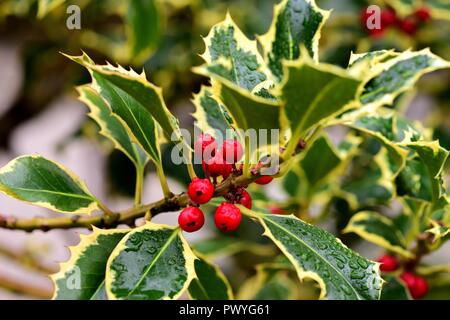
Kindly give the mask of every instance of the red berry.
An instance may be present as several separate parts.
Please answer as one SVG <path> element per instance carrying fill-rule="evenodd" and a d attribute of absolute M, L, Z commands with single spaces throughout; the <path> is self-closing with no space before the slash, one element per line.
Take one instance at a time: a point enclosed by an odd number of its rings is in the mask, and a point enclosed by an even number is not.
<path fill-rule="evenodd" d="M 241 213 L 239 209 L 235 205 L 225 202 L 224 202 L 216 209 L 214 219 L 216 227 L 220 230 L 224 232 L 230 232 L 236 230 L 239 225 L 241 221 Z"/>
<path fill-rule="evenodd" d="M 416 33 L 417 29 L 417 24 L 414 18 L 410 17 L 407 17 L 399 22 L 399 26 L 402 31 L 410 35 L 414 35 Z"/>
<path fill-rule="evenodd" d="M 269 176 L 261 176 L 261 177 L 255 180 L 255 184 L 256 183 L 260 185 L 265 185 L 269 183 L 273 180 L 273 177 Z"/>
<path fill-rule="evenodd" d="M 232 165 L 230 164 L 225 163 L 225 162 L 221 153 L 220 152 L 216 152 L 215 156 L 208 160 L 205 160 L 205 168 L 209 175 L 213 177 L 222 176 L 226 179 L 228 177 L 232 170 Z"/>
<path fill-rule="evenodd" d="M 253 208 L 252 207 L 252 200 L 250 195 L 246 190 L 242 190 L 240 193 L 240 197 L 238 201 L 238 203 L 249 209 Z"/>
<path fill-rule="evenodd" d="M 425 22 L 430 20 L 431 18 L 431 14 L 429 9 L 425 7 L 420 7 L 422 8 L 417 9 L 414 14 L 420 21 Z"/>
<path fill-rule="evenodd" d="M 202 160 L 204 158 L 208 159 L 215 154 L 217 148 L 217 144 L 215 140 L 211 135 L 207 134 L 200 134 L 200 135 L 197 140 L 194 144 L 194 150 L 196 154 L 200 154 L 202 156 Z"/>
<path fill-rule="evenodd" d="M 414 288 L 415 289 L 411 290 L 411 296 L 415 299 L 419 299 L 425 296 L 428 292 L 428 285 L 427 281 L 423 277 L 417 276 L 416 275 L 416 279 L 415 283 Z"/>
<path fill-rule="evenodd" d="M 382 256 L 377 260 L 381 263 L 380 268 L 380 270 L 384 272 L 391 272 L 396 270 L 398 266 L 397 260 L 394 256 L 388 255 L 387 254 Z"/>
<path fill-rule="evenodd" d="M 212 183 L 211 183 L 209 179 L 204 179 L 194 178 L 188 187 L 188 194 L 191 200 L 194 202 L 198 204 L 202 204 L 206 203 L 210 201 L 214 193 L 214 187 Z"/>
<path fill-rule="evenodd" d="M 426 280 L 422 277 L 414 274 L 415 273 L 409 272 L 404 272 L 401 276 L 400 278 L 404 281 L 410 292 L 412 297 L 415 299 L 419 299 L 426 295 L 428 291 L 428 285 Z"/>
<path fill-rule="evenodd" d="M 385 9 L 381 11 L 381 23 L 383 28 L 394 25 L 397 21 L 397 19 L 395 11 L 391 9 Z"/>
<path fill-rule="evenodd" d="M 178 218 L 178 222 L 181 229 L 187 232 L 194 232 L 200 229 L 204 224 L 204 215 L 202 211 L 197 207 L 188 207 L 184 209 L 183 209 L 180 214 Z"/>
<path fill-rule="evenodd" d="M 223 143 L 222 147 L 222 151 L 223 159 L 227 162 L 225 163 L 231 164 L 235 163 L 241 159 L 243 155 L 243 149 L 239 141 L 235 140 L 225 140 Z"/>
<path fill-rule="evenodd" d="M 377 28 L 368 30 L 369 33 L 372 38 L 376 39 L 381 38 L 384 34 L 386 29 L 383 27 L 379 28 L 379 29 Z"/>

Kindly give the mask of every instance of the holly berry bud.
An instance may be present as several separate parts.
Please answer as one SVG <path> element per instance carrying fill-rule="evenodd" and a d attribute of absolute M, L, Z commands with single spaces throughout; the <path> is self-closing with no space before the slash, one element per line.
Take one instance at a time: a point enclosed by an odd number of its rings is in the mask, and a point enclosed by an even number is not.
<path fill-rule="evenodd" d="M 429 9 L 425 7 L 420 7 L 422 8 L 417 9 L 414 14 L 421 22 L 425 22 L 430 20 L 431 18 L 431 14 Z"/>
<path fill-rule="evenodd" d="M 414 35 L 416 33 L 417 29 L 417 24 L 414 18 L 410 17 L 407 17 L 399 22 L 399 26 L 402 31 L 410 35 Z"/>
<path fill-rule="evenodd" d="M 214 193 L 214 187 L 212 183 L 211 183 L 209 179 L 204 179 L 194 178 L 188 187 L 188 194 L 191 200 L 194 202 L 198 204 L 202 204 L 206 203 L 210 201 Z"/>
<path fill-rule="evenodd" d="M 187 232 L 194 232 L 198 230 L 204 225 L 204 221 L 205 221 L 203 212 L 197 207 L 188 207 L 184 209 L 183 209 L 180 214 L 178 218 L 178 223 L 182 230 L 186 231 Z"/>
<path fill-rule="evenodd" d="M 225 140 L 222 145 L 222 152 L 223 158 L 226 162 L 228 164 L 236 163 L 238 161 L 242 158 L 243 154 L 243 149 L 239 141 L 235 140 Z"/>
<path fill-rule="evenodd" d="M 217 144 L 215 140 L 211 135 L 207 134 L 200 134 L 197 140 L 194 144 L 194 150 L 196 154 L 201 154 L 202 158 L 204 157 L 209 158 L 209 156 L 214 156 L 217 148 Z M 205 150 L 209 151 L 207 152 L 209 153 L 205 154 Z"/>
<path fill-rule="evenodd" d="M 241 190 L 240 193 L 239 198 L 237 202 L 247 208 L 250 209 L 252 208 L 252 200 L 250 194 L 245 190 Z"/>
<path fill-rule="evenodd" d="M 241 213 L 239 209 L 234 205 L 230 203 L 224 202 L 216 209 L 214 219 L 216 227 L 220 230 L 224 232 L 230 232 L 236 230 L 239 225 L 241 221 Z"/>
<path fill-rule="evenodd" d="M 269 176 L 261 176 L 261 177 L 255 180 L 255 184 L 256 183 L 260 185 L 265 185 L 269 183 L 273 180 L 273 177 Z"/>
<path fill-rule="evenodd" d="M 205 168 L 209 175 L 213 177 L 221 176 L 226 179 L 228 177 L 232 170 L 232 166 L 231 164 L 227 164 L 223 158 L 222 154 L 219 152 L 217 152 L 214 157 L 208 160 L 205 160 Z"/>
<path fill-rule="evenodd" d="M 426 279 L 411 272 L 404 272 L 401 276 L 400 278 L 404 281 L 410 292 L 412 297 L 415 299 L 419 299 L 425 296 L 428 292 L 428 285 Z"/>
<path fill-rule="evenodd" d="M 398 267 L 397 259 L 394 256 L 388 255 L 387 254 L 382 256 L 377 260 L 382 264 L 380 266 L 380 270 L 384 272 L 390 272 L 395 271 Z"/>

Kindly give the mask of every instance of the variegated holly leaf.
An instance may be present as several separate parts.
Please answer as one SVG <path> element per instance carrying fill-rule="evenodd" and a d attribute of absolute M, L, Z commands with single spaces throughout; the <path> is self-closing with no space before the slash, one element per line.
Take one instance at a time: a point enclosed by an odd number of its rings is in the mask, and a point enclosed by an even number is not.
<path fill-rule="evenodd" d="M 59 212 L 83 214 L 90 214 L 95 210 L 99 209 L 98 201 L 89 191 L 84 183 L 76 176 L 67 169 L 56 163 L 38 155 L 29 155 L 16 158 L 0 169 L 0 191 L 11 197 Z"/>
<path fill-rule="evenodd" d="M 421 139 L 422 137 L 421 133 L 415 128 L 413 124 L 397 115 L 394 110 L 391 110 L 380 108 L 376 114 L 370 115 L 365 115 L 357 118 L 349 117 L 344 117 L 340 122 L 340 123 L 358 131 L 368 135 L 378 140 L 388 151 L 389 155 L 388 159 L 390 168 L 392 170 L 394 177 L 397 176 L 400 171 L 405 165 L 408 152 L 399 142 L 415 141 Z"/>
<path fill-rule="evenodd" d="M 145 81 L 145 74 L 139 75 L 131 71 L 127 71 L 121 67 L 117 68 L 110 65 L 100 66 L 95 65 L 85 53 L 82 57 L 69 57 L 87 68 L 91 74 L 93 81 L 92 88 L 96 90 L 108 103 L 113 114 L 128 130 L 134 142 L 138 143 L 155 164 L 160 165 L 161 159 L 158 134 L 158 126 L 148 108 L 138 99 L 149 93 L 156 94 L 156 90 L 152 93 L 146 86 L 151 87 L 151 85 Z M 154 96 L 152 103 L 159 102 L 160 104 L 162 100 L 155 100 L 160 97 Z M 126 88 L 132 91 L 127 93 Z"/>
<path fill-rule="evenodd" d="M 450 63 L 431 53 L 427 48 L 417 52 L 406 51 L 391 59 L 383 63 L 376 64 L 373 72 L 366 83 L 360 96 L 360 100 L 365 109 L 371 110 L 384 105 L 389 105 L 393 103 L 395 98 L 404 92 L 411 89 L 420 77 L 427 73 L 440 69 L 449 68 Z"/>
<path fill-rule="evenodd" d="M 250 41 L 242 32 L 232 19 L 228 12 L 225 20 L 213 26 L 208 35 L 204 40 L 206 49 L 201 56 L 206 62 L 205 68 L 208 72 L 219 76 L 250 92 L 259 84 L 269 79 L 266 74 L 265 65 L 263 60 L 257 49 L 256 41 Z"/>
<path fill-rule="evenodd" d="M 195 278 L 195 272 L 194 263 L 195 257 L 183 236 L 180 229 L 148 222 L 143 226 L 134 229 L 122 239 L 111 254 L 107 264 L 105 285 L 108 299 L 143 300 L 177 299 L 187 288 L 191 280 Z"/>
<path fill-rule="evenodd" d="M 98 93 L 88 85 L 85 85 L 77 88 L 79 95 L 79 100 L 85 103 L 88 107 L 90 111 L 88 114 L 100 127 L 100 133 L 111 141 L 117 149 L 121 151 L 137 166 L 142 167 L 147 163 L 148 159 L 138 145 L 135 144 L 130 137 L 126 128 L 120 120 L 115 116 L 111 112 L 108 105 Z"/>
<path fill-rule="evenodd" d="M 286 72 L 284 80 L 280 86 L 280 94 L 276 94 L 282 97 L 283 101 L 281 111 L 281 120 L 284 128 L 289 128 L 291 131 L 290 143 L 287 148 L 287 153 L 290 154 L 294 149 L 301 137 L 305 137 L 306 133 L 312 128 L 321 124 L 331 117 L 336 116 L 351 107 L 355 107 L 355 99 L 362 82 L 348 74 L 348 72 L 335 66 L 315 63 L 304 53 L 300 59 L 295 61 L 288 61 L 284 63 Z"/>
<path fill-rule="evenodd" d="M 436 19 L 441 19 L 450 20 L 450 4 L 448 1 L 444 0 L 427 0 L 426 3 L 426 7 L 430 9 L 432 17 Z"/>
<path fill-rule="evenodd" d="M 429 10 L 431 14 L 432 19 L 450 20 L 450 5 L 448 1 L 444 0 L 428 0 L 424 1 L 416 0 L 390 0 L 390 4 L 401 16 L 405 16 L 413 14 L 417 9 L 423 6 Z"/>
<path fill-rule="evenodd" d="M 218 266 L 215 265 L 208 262 L 205 258 L 199 257 L 194 263 L 196 278 L 192 280 L 189 286 L 188 291 L 190 297 L 195 300 L 233 300 L 233 295 L 231 287 L 227 279 Z"/>
<path fill-rule="evenodd" d="M 404 282 L 396 277 L 392 276 L 385 276 L 386 283 L 384 285 L 382 291 L 380 300 L 412 300 L 409 291 Z"/>
<path fill-rule="evenodd" d="M 438 246 L 450 239 L 450 201 L 447 195 L 443 195 L 439 200 L 434 206 L 431 214 L 428 218 L 432 228 L 430 228 L 425 231 L 434 235 L 433 240 L 434 244 Z"/>
<path fill-rule="evenodd" d="M 172 115 L 165 104 L 162 94 L 162 90 L 154 85 L 147 81 L 145 73 L 137 74 L 133 69 L 127 70 L 120 66 L 116 67 L 110 64 L 104 65 L 96 65 L 85 53 L 81 56 L 66 56 L 83 66 L 90 72 L 93 78 L 94 88 L 109 102 L 111 109 L 130 129 L 138 142 L 142 145 L 144 150 L 153 153 L 152 148 L 152 143 L 146 135 L 154 135 L 153 130 L 157 130 L 155 120 L 160 126 L 168 138 L 174 138 L 174 140 L 181 140 L 181 134 L 177 119 Z"/>
<path fill-rule="evenodd" d="M 202 67 L 195 69 L 198 71 L 214 78 L 212 87 L 214 96 L 218 98 L 225 107 L 237 128 L 245 131 L 252 128 L 258 134 L 260 129 L 267 129 L 267 136 L 258 140 L 258 145 L 262 145 L 278 143 L 278 141 L 271 141 L 270 129 L 280 129 L 279 119 L 280 115 L 280 108 L 277 102 L 254 95 L 247 91 L 237 86 L 225 78 L 212 74 Z"/>
<path fill-rule="evenodd" d="M 390 219 L 376 212 L 370 211 L 363 211 L 354 215 L 350 220 L 346 228 L 341 232 L 348 233 L 352 232 L 358 234 L 361 238 L 380 246 L 388 250 L 399 254 L 407 258 L 411 258 L 412 254 L 406 249 L 406 242 L 401 232 Z"/>
<path fill-rule="evenodd" d="M 125 229 L 104 230 L 93 227 L 93 232 L 87 235 L 80 234 L 81 240 L 79 244 L 69 248 L 71 257 L 67 262 L 61 263 L 59 272 L 51 276 L 54 283 L 55 289 L 53 299 L 58 300 L 102 300 L 106 299 L 104 283 L 105 279 L 106 264 L 109 256 L 119 242 L 129 230 Z"/>
<path fill-rule="evenodd" d="M 266 34 L 258 38 L 264 50 L 266 62 L 274 77 L 277 81 L 281 81 L 284 72 L 282 62 L 284 60 L 296 60 L 300 54 L 300 47 L 303 46 L 307 49 L 309 54 L 314 60 L 318 61 L 318 46 L 321 28 L 329 16 L 329 12 L 318 8 L 314 0 L 284 0 L 274 7 L 274 17 L 270 28 Z"/>
<path fill-rule="evenodd" d="M 399 195 L 411 197 L 437 203 L 443 195 L 444 191 L 442 175 L 442 171 L 445 163 L 448 156 L 449 152 L 440 146 L 438 141 L 427 142 L 425 141 L 406 143 L 405 146 L 416 152 L 417 156 L 408 160 L 405 167 L 400 174 L 397 180 L 397 187 Z"/>
<path fill-rule="evenodd" d="M 193 102 L 196 110 L 193 115 L 196 121 L 196 126 L 203 132 L 207 132 L 214 136 L 217 132 L 222 134 L 222 137 L 226 137 L 226 131 L 234 128 L 233 121 L 225 107 L 212 95 L 211 88 L 203 86 L 198 94 L 194 95 L 194 99 Z"/>
<path fill-rule="evenodd" d="M 265 231 L 264 234 L 271 239 L 290 261 L 294 266 L 300 279 L 310 278 L 316 281 L 321 289 L 320 297 L 330 299 L 379 299 L 383 282 L 379 273 L 379 264 L 368 260 L 348 248 L 332 235 L 326 231 L 305 222 L 292 215 L 286 216 L 258 213 L 240 206 L 242 212 L 261 223 Z"/>

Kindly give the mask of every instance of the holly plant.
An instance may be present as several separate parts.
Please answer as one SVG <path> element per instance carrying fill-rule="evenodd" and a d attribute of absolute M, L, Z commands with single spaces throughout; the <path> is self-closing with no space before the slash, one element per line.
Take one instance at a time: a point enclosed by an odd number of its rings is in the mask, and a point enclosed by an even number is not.
<path fill-rule="evenodd" d="M 447 265 L 425 265 L 422 258 L 440 248 L 450 237 L 450 204 L 444 185 L 444 167 L 448 153 L 420 123 L 408 120 L 397 106 L 398 98 L 427 73 L 450 67 L 450 63 L 427 50 L 399 52 L 388 50 L 351 54 L 347 68 L 320 62 L 318 49 L 321 29 L 332 12 L 318 8 L 313 0 L 285 0 L 275 6 L 273 20 L 268 32 L 251 41 L 227 14 L 223 21 L 213 26 L 205 39 L 204 64 L 192 70 L 210 80 L 193 98 L 195 125 L 202 133 L 191 139 L 165 104 L 161 90 L 147 80 L 146 74 L 111 64 L 97 64 L 86 54 L 67 57 L 90 72 L 91 82 L 77 88 L 79 98 L 89 108 L 88 116 L 98 124 L 99 132 L 130 159 L 136 170 L 135 206 L 121 212 L 111 208 L 90 192 L 83 181 L 64 167 L 39 155 L 25 155 L 14 159 L 0 170 L 0 190 L 11 197 L 68 215 L 64 217 L 23 219 L 1 216 L 1 228 L 27 231 L 76 228 L 92 229 L 91 233 L 82 236 L 79 244 L 70 248 L 71 257 L 53 277 L 55 299 L 176 299 L 186 293 L 193 299 L 273 298 L 298 299 L 313 291 L 318 299 L 397 299 L 420 298 L 433 290 L 431 280 L 450 269 Z M 233 254 L 239 251 L 263 257 L 254 261 L 255 276 L 244 281 L 227 278 L 212 259 L 219 251 Z M 185 192 L 173 194 L 166 180 L 162 148 L 171 150 L 171 162 L 175 157 L 189 173 L 191 181 Z M 155 169 L 165 197 L 151 204 L 142 201 L 144 173 L 150 161 Z M 385 253 L 378 262 L 371 261 L 343 243 L 352 244 L 350 233 L 382 247 Z M 209 224 L 215 225 L 220 236 L 195 242 L 187 241 L 184 234 L 196 231 Z M 176 227 L 152 222 L 155 215 L 180 211 Z M 330 139 L 332 130 L 340 130 L 342 140 Z M 272 197 L 274 189 L 282 189 L 284 197 Z"/>

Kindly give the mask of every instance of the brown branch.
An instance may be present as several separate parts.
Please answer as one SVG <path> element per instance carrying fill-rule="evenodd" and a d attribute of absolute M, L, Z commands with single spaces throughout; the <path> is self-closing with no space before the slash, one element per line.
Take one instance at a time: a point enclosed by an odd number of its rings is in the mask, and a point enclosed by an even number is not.
<path fill-rule="evenodd" d="M 28 283 L 18 282 L 11 278 L 6 276 L 0 275 L 0 288 L 2 288 L 12 292 L 37 298 L 44 299 L 50 299 L 52 295 L 52 291 L 53 290 L 34 286 L 32 286 Z"/>
<path fill-rule="evenodd" d="M 163 212 L 177 211 L 189 205 L 190 201 L 186 193 L 182 193 L 178 195 L 173 195 L 166 199 L 162 199 L 153 203 L 134 208 L 121 212 L 91 216 L 87 216 L 75 215 L 66 217 L 48 218 L 39 217 L 28 219 L 21 219 L 10 217 L 0 217 L 0 228 L 17 230 L 21 230 L 29 232 L 36 230 L 47 231 L 53 229 L 59 229 L 82 228 L 92 229 L 93 226 L 106 229 L 115 227 L 121 224 L 125 224 L 133 226 L 136 219 L 144 216 L 149 211 L 152 217 Z M 248 178 L 243 176 L 232 176 L 216 186 L 214 197 L 223 196 L 235 187 L 246 186 L 259 177 L 257 176 Z"/>
<path fill-rule="evenodd" d="M 48 275 L 57 272 L 57 270 L 41 263 L 32 255 L 25 250 L 17 251 L 11 249 L 6 247 L 0 246 L 0 255 L 15 261 L 21 265 L 31 270 L 37 271 Z"/>

